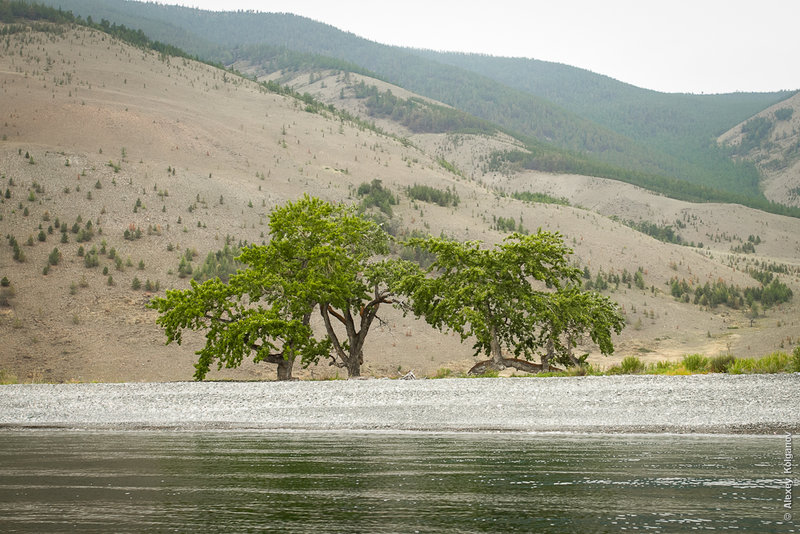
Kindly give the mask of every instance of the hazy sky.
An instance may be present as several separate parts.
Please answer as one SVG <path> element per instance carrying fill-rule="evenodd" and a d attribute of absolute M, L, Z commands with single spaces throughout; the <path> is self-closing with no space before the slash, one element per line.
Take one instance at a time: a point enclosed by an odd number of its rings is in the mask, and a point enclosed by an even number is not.
<path fill-rule="evenodd" d="M 500 0 L 477 2 L 466 0 L 402 0 L 391 2 L 356 0 L 167 0 L 160 3 L 179 4 L 213 10 L 253 10 L 269 12 L 289 12 L 308 17 L 381 43 L 439 50 L 474 52 L 554 61 L 584 68 L 642 87 L 663 91 L 704 93 L 800 89 L 800 70 L 797 65 L 800 48 L 800 0 L 538 0 L 520 1 Z"/>

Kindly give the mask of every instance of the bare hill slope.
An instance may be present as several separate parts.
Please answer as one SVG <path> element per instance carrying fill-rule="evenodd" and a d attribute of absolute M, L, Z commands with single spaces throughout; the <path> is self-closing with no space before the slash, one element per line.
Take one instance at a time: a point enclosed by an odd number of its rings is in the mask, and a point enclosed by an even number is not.
<path fill-rule="evenodd" d="M 183 346 L 163 346 L 164 337 L 145 304 L 154 291 L 189 285 L 177 272 L 181 257 L 192 256 L 194 267 L 227 243 L 263 241 L 268 210 L 305 192 L 336 202 L 356 202 L 357 185 L 379 178 L 400 197 L 391 225 L 495 243 L 505 234 L 495 229 L 498 217 L 512 218 L 531 231 L 538 227 L 562 232 L 575 250 L 575 259 L 591 276 L 643 272 L 643 289 L 626 283 L 606 290 L 624 307 L 630 325 L 618 339 L 614 358 L 591 360 L 606 366 L 630 354 L 656 359 L 676 358 L 690 352 L 759 355 L 795 341 L 797 308 L 794 302 L 767 310 L 751 324 L 743 309 L 711 308 L 676 301 L 670 294 L 669 279 L 676 276 L 696 286 L 720 280 L 743 287 L 759 284 L 742 271 L 757 261 L 777 262 L 792 273 L 781 278 L 798 293 L 800 222 L 735 206 L 686 204 L 653 195 L 636 188 L 597 178 L 530 173 L 505 175 L 483 173 L 480 155 L 510 141 L 501 137 L 429 135 L 410 136 L 411 145 L 325 112 L 309 112 L 300 100 L 268 92 L 263 86 L 206 65 L 143 51 L 81 27 L 58 33 L 24 32 L 11 35 L 0 44 L 0 93 L 2 101 L 0 156 L 0 234 L 16 239 L 25 261 L 17 260 L 9 238 L 0 243 L 0 276 L 10 280 L 0 311 L 0 371 L 26 380 L 189 380 L 202 336 L 187 336 Z M 443 367 L 464 371 L 474 361 L 470 344 L 388 309 L 385 325 L 369 335 L 364 373 L 390 377 L 412 369 L 418 374 L 432 374 Z M 609 217 L 662 224 L 682 220 L 684 240 L 704 243 L 703 249 L 660 242 Z M 414 183 L 454 188 L 462 200 L 456 209 L 410 201 L 403 190 Z M 215 378 L 274 378 L 272 367 L 253 364 L 212 374 Z M 568 198 L 570 206 L 519 201 L 500 192 L 535 191 Z M 344 108 L 358 103 L 336 103 L 336 72 L 314 91 Z M 333 376 L 337 370 L 324 364 L 296 374 L 309 377 Z M 733 253 L 751 234 L 760 238 L 754 254 Z M 442 157 L 456 164 L 462 175 L 451 173 L 436 160 Z M 60 262 L 44 271 L 54 247 L 62 254 Z M 134 277 L 144 286 L 133 290 Z M 401 131 L 387 122 L 386 130 Z"/>
<path fill-rule="evenodd" d="M 717 139 L 722 144 L 733 147 L 738 157 L 754 162 L 765 176 L 762 186 L 765 196 L 772 201 L 789 205 L 800 206 L 800 92 L 792 97 L 763 111 L 752 118 L 736 126 Z"/>

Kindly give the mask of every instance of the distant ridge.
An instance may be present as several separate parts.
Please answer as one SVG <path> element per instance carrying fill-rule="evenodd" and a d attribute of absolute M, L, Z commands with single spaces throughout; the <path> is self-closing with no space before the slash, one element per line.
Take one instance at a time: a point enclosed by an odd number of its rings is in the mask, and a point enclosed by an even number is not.
<path fill-rule="evenodd" d="M 736 195 L 744 202 L 767 206 L 760 189 L 761 174 L 751 162 L 734 163 L 730 153 L 713 142 L 716 136 L 760 111 L 792 95 L 788 92 L 755 94 L 705 95 L 666 94 L 638 88 L 582 69 L 541 61 L 406 49 L 378 44 L 318 22 L 292 14 L 237 12 L 213 12 L 175 6 L 117 0 L 45 0 L 83 16 L 101 17 L 142 30 L 151 38 L 179 46 L 191 54 L 230 65 L 233 61 L 263 58 L 265 49 L 280 48 L 335 58 L 376 74 L 382 79 L 494 123 L 513 134 L 590 157 L 611 166 L 647 175 L 668 177 Z"/>

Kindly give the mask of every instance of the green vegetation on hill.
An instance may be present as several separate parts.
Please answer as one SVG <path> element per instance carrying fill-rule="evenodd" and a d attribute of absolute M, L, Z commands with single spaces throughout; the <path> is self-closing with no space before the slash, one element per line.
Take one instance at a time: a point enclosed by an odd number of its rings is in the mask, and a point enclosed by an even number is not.
<path fill-rule="evenodd" d="M 444 106 L 431 103 L 419 98 L 402 99 L 392 94 L 390 90 L 381 93 L 375 85 L 368 86 L 362 81 L 352 86 L 356 98 L 362 99 L 371 117 L 388 118 L 408 128 L 415 133 L 478 133 L 490 135 L 497 133 L 497 127 L 487 121 L 479 119 L 462 111 Z"/>

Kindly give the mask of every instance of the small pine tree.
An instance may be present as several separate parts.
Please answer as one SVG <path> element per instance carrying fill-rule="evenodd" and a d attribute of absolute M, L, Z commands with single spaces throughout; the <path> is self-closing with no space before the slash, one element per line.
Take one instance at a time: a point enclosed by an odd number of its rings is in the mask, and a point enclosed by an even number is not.
<path fill-rule="evenodd" d="M 58 248 L 54 248 L 51 252 L 48 257 L 48 264 L 54 266 L 59 264 L 61 258 L 61 254 Z"/>

